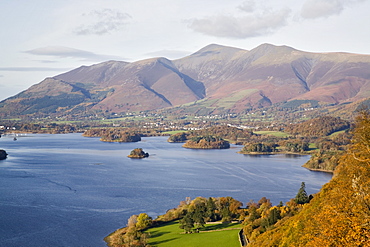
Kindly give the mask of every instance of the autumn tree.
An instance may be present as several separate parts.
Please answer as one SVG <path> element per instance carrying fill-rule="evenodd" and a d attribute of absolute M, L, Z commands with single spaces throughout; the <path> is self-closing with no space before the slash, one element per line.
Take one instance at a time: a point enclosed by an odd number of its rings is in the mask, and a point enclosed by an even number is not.
<path fill-rule="evenodd" d="M 136 225 L 137 229 L 141 230 L 145 229 L 151 225 L 152 221 L 151 217 L 150 217 L 145 213 L 141 213 L 137 218 L 137 220 Z"/>
<path fill-rule="evenodd" d="M 112 240 L 111 245 L 115 247 L 144 247 L 148 246 L 147 241 L 148 243 L 148 234 L 142 232 L 143 229 L 149 226 L 150 221 L 150 217 L 147 214 L 143 213 L 138 216 L 139 215 L 132 215 L 128 220 L 127 226 L 126 227 L 118 239 L 119 240 Z"/>

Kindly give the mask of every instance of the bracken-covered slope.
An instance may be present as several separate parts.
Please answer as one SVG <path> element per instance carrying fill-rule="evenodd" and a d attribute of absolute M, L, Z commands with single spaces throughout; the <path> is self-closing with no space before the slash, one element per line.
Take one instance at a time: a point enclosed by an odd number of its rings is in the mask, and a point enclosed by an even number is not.
<path fill-rule="evenodd" d="M 294 100 L 315 100 L 325 104 L 333 104 L 352 102 L 370 97 L 370 56 L 345 53 L 312 53 L 300 51 L 286 46 L 278 46 L 263 44 L 250 51 L 213 44 L 205 47 L 192 55 L 172 61 L 165 58 L 154 58 L 131 63 L 116 61 L 110 61 L 90 66 L 84 66 L 47 79 L 12 97 L 0 102 L 0 114 L 4 116 L 40 113 L 80 114 L 90 111 L 120 112 L 152 110 L 182 105 L 193 101 L 200 107 L 212 107 L 220 111 L 241 112 L 248 108 L 269 106 L 276 103 Z"/>
<path fill-rule="evenodd" d="M 356 126 L 351 146 L 344 155 L 340 158 L 339 165 L 336 169 L 332 180 L 323 186 L 319 193 L 315 195 L 309 203 L 304 205 L 302 211 L 285 221 L 279 222 L 269 230 L 256 237 L 248 246 L 254 247 L 281 246 L 316 246 L 320 247 L 329 246 L 346 246 L 351 247 L 364 246 L 370 246 L 370 154 L 369 150 L 370 142 L 370 114 L 364 113 L 357 117 Z"/>
<path fill-rule="evenodd" d="M 331 104 L 355 101 L 370 96 L 370 56 L 344 53 L 311 53 L 299 51 L 285 46 L 275 46 L 268 44 L 264 44 L 250 51 L 238 50 L 212 45 L 188 57 L 180 59 L 174 62 L 181 72 L 191 75 L 196 80 L 203 81 L 208 99 L 213 99 L 216 105 L 220 107 L 232 104 L 231 108 L 239 112 L 246 107 L 267 106 L 275 103 L 297 99 L 309 99 Z"/>

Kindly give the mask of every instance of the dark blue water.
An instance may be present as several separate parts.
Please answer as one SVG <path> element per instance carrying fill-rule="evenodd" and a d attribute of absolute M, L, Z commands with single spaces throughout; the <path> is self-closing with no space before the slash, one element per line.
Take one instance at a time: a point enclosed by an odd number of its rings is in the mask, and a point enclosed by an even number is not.
<path fill-rule="evenodd" d="M 29 246 L 105 246 L 104 237 L 118 228 L 125 226 L 130 215 L 145 212 L 154 217 L 164 213 L 167 209 L 175 207 L 187 197 L 194 198 L 198 196 L 209 197 L 231 196 L 245 203 L 251 200 L 258 200 L 264 196 L 271 199 L 274 204 L 287 201 L 296 195 L 302 181 L 306 183 L 307 193 L 316 193 L 332 176 L 328 174 L 308 171 L 300 166 L 308 160 L 309 156 L 288 156 L 284 155 L 266 156 L 252 156 L 237 154 L 241 147 L 236 145 L 227 150 L 194 150 L 182 148 L 180 144 L 166 142 L 167 137 L 156 137 L 144 138 L 140 143 L 105 143 L 96 138 L 86 138 L 77 133 L 65 135 L 32 135 L 18 136 L 15 142 L 12 137 L 0 137 L 0 149 L 5 149 L 9 155 L 7 159 L 0 161 L 0 246 Z M 126 158 L 132 149 L 140 147 L 151 154 L 149 158 L 140 160 Z"/>

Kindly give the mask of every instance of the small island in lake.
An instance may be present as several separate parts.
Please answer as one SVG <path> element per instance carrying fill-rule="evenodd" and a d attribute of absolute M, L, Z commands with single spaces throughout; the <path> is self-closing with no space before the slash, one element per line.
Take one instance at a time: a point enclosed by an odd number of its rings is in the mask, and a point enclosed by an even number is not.
<path fill-rule="evenodd" d="M 142 148 L 137 148 L 133 150 L 132 150 L 130 154 L 130 155 L 127 156 L 130 158 L 144 158 L 149 157 L 149 154 L 144 152 Z"/>
<path fill-rule="evenodd" d="M 226 149 L 230 148 L 230 146 L 229 142 L 224 140 L 220 137 L 210 136 L 212 135 L 208 135 L 206 136 L 198 136 L 190 138 L 190 139 L 182 146 L 186 148 L 199 149 Z"/>
<path fill-rule="evenodd" d="M 92 129 L 86 130 L 83 134 L 83 136 L 88 137 L 100 137 L 100 140 L 104 142 L 137 142 L 141 141 L 141 137 L 140 134 L 139 134 L 134 131 L 109 128 L 110 129 Z"/>
<path fill-rule="evenodd" d="M 7 154 L 5 150 L 0 150 L 0 160 L 6 159 L 8 154 Z"/>

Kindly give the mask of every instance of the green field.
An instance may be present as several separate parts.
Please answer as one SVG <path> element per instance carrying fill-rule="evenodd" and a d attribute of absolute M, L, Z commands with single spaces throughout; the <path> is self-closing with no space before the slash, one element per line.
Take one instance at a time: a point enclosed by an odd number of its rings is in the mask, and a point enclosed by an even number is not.
<path fill-rule="evenodd" d="M 213 231 L 211 232 L 204 232 L 189 234 L 184 234 L 184 230 L 180 229 L 179 226 L 178 221 L 174 221 L 165 224 L 159 227 L 150 228 L 145 232 L 150 233 L 149 244 L 154 247 L 154 246 L 161 247 L 203 247 L 207 246 L 218 247 L 241 247 L 238 238 L 238 233 L 241 227 L 240 224 L 232 223 L 234 224 L 208 224 L 200 231 Z M 240 228 L 238 229 L 232 229 L 234 228 Z"/>
<path fill-rule="evenodd" d="M 284 132 L 278 131 L 253 131 L 253 133 L 263 135 L 270 135 L 278 137 L 287 137 L 291 135 L 289 134 Z"/>
<path fill-rule="evenodd" d="M 347 130 L 343 130 L 335 132 L 329 135 L 329 137 L 334 137 L 338 135 L 339 134 L 343 133 L 349 129 L 345 129 Z"/>
<path fill-rule="evenodd" d="M 178 130 L 174 131 L 166 131 L 161 133 L 164 134 L 171 134 L 169 135 L 180 133 L 185 132 L 187 131 L 181 130 Z"/>
<path fill-rule="evenodd" d="M 316 150 L 317 148 L 315 143 L 309 143 L 309 150 Z"/>

